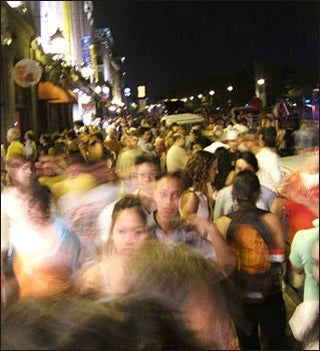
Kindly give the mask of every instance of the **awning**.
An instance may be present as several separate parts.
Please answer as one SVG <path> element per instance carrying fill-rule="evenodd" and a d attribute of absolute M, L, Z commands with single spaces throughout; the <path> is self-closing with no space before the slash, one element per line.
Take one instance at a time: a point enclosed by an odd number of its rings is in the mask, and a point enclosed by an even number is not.
<path fill-rule="evenodd" d="M 69 103 L 73 104 L 77 103 L 77 96 L 70 90 L 66 90 L 48 81 L 45 82 L 40 82 L 38 86 L 38 100 L 48 100 L 50 104 L 51 103 Z"/>

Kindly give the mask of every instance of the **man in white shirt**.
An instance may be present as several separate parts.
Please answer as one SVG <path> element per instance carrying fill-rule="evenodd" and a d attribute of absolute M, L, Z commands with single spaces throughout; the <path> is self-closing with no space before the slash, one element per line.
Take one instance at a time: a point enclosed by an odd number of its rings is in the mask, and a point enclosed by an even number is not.
<path fill-rule="evenodd" d="M 168 151 L 166 157 L 166 163 L 167 171 L 170 172 L 180 171 L 184 169 L 186 165 L 188 158 L 188 154 L 186 150 L 185 149 L 186 138 L 185 134 L 181 133 L 177 133 L 173 134 L 173 144 Z"/>

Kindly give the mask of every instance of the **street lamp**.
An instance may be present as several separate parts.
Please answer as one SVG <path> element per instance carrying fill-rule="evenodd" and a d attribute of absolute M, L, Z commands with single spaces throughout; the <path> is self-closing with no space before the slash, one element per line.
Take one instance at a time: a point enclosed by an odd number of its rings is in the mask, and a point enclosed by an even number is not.
<path fill-rule="evenodd" d="M 67 51 L 68 47 L 68 43 L 64 36 L 63 35 L 62 31 L 58 28 L 54 34 L 49 38 L 50 48 L 51 53 L 56 54 L 60 56 L 63 56 Z"/>
<path fill-rule="evenodd" d="M 198 97 L 200 99 L 202 99 L 203 95 L 201 94 L 199 94 Z"/>
<path fill-rule="evenodd" d="M 264 85 L 265 81 L 265 79 L 263 78 L 259 78 L 261 79 L 257 80 L 257 84 L 261 86 L 262 85 Z"/>
<path fill-rule="evenodd" d="M 210 98 L 210 105 L 212 105 L 213 101 L 213 96 L 215 93 L 215 91 L 214 90 L 210 90 L 209 92 Z"/>
<path fill-rule="evenodd" d="M 233 91 L 234 87 L 233 89 L 233 85 L 232 87 L 231 85 L 227 87 L 227 89 L 229 92 Z"/>

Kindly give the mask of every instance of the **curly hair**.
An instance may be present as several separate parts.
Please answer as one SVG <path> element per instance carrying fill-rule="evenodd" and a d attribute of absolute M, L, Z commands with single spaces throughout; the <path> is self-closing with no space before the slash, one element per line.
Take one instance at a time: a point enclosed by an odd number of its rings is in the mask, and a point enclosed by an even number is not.
<path fill-rule="evenodd" d="M 190 157 L 185 168 L 185 175 L 187 184 L 187 188 L 193 186 L 197 190 L 202 192 L 206 192 L 206 186 L 210 168 L 213 162 L 217 159 L 214 154 L 203 150 L 199 150 L 190 156 Z"/>

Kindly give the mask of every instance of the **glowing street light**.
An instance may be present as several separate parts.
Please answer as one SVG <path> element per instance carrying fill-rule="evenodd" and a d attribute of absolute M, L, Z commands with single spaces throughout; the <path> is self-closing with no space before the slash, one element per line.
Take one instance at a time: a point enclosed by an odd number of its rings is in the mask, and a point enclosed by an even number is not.
<path fill-rule="evenodd" d="M 265 79 L 263 78 L 259 78 L 261 79 L 257 80 L 257 84 L 260 85 L 260 86 L 265 84 Z"/>
<path fill-rule="evenodd" d="M 233 89 L 233 85 L 232 87 L 231 85 L 227 87 L 227 89 L 229 92 L 233 91 L 234 87 Z"/>
<path fill-rule="evenodd" d="M 194 96 L 190 96 L 189 100 L 192 101 L 194 98 Z"/>
<path fill-rule="evenodd" d="M 214 90 L 210 90 L 209 93 L 210 96 L 212 96 L 216 93 L 215 92 Z"/>
<path fill-rule="evenodd" d="M 200 99 L 202 99 L 203 95 L 201 94 L 199 94 L 198 97 Z"/>

